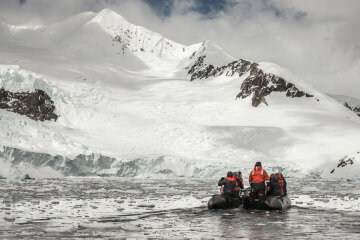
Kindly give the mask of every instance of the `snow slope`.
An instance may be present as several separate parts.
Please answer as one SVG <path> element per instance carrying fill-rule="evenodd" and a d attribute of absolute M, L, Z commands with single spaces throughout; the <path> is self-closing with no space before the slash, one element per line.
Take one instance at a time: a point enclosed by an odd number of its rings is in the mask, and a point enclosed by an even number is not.
<path fill-rule="evenodd" d="M 332 97 L 342 104 L 348 103 L 351 107 L 355 107 L 360 108 L 360 100 L 356 98 L 351 97 L 342 95 L 338 95 L 328 94 L 331 98 Z"/>
<path fill-rule="evenodd" d="M 255 161 L 263 161 L 265 168 L 285 172 L 289 175 L 303 176 L 307 174 L 345 177 L 346 172 L 337 171 L 328 175 L 344 155 L 355 154 L 360 150 L 360 119 L 333 99 L 323 94 L 286 70 L 272 63 L 260 63 L 258 68 L 281 77 L 314 96 L 313 98 L 288 98 L 283 93 L 275 92 L 266 97 L 269 107 L 262 104 L 255 108 L 251 107 L 251 98 L 234 100 L 244 80 L 250 73 L 241 76 L 225 74 L 200 80 L 189 81 L 188 70 L 199 56 L 206 54 L 205 63 L 220 67 L 235 60 L 217 45 L 207 41 L 189 46 L 176 43 L 154 32 L 132 24 L 113 11 L 106 9 L 99 13 L 85 12 L 55 24 L 40 26 L 16 26 L 0 23 L 0 86 L 9 91 L 32 91 L 37 88 L 43 90 L 53 99 L 59 119 L 55 122 L 36 122 L 26 117 L 0 109 L 0 146 L 1 176 L 20 176 L 29 171 L 35 176 L 114 174 L 121 176 L 157 177 L 170 175 L 183 176 L 212 177 L 223 176 L 228 169 L 251 169 Z M 360 170 L 358 162 L 348 167 Z"/>
<path fill-rule="evenodd" d="M 360 100 L 356 98 L 351 97 L 342 95 L 338 95 L 328 94 L 328 95 L 336 100 L 347 108 L 352 111 L 360 117 Z"/>

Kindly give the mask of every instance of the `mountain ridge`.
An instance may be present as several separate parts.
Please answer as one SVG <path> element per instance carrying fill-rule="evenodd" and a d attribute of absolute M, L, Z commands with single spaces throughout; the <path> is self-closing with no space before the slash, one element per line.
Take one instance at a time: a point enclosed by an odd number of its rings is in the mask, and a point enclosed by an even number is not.
<path fill-rule="evenodd" d="M 327 94 L 328 95 L 336 100 L 347 108 L 352 111 L 357 115 L 360 117 L 360 99 L 343 95 Z"/>
<path fill-rule="evenodd" d="M 123 176 L 150 176 L 144 172 L 151 172 L 153 177 L 170 176 L 195 176 L 218 177 L 228 168 L 250 169 L 255 161 L 262 161 L 265 167 L 276 169 L 291 169 L 288 176 L 303 176 L 316 171 L 321 176 L 329 174 L 341 157 L 359 151 L 357 143 L 360 138 L 360 128 L 359 119 L 340 104 L 276 64 L 235 59 L 210 40 L 188 46 L 176 43 L 150 30 L 143 31 L 135 25 L 125 26 L 118 24 L 114 12 L 107 10 L 100 13 L 85 13 L 37 30 L 23 28 L 5 37 L 0 37 L 0 88 L 13 92 L 42 90 L 53 100 L 57 121 L 35 121 L 27 116 L 0 109 L 0 146 L 6 149 L 0 157 L 0 165 L 10 172 L 24 173 L 31 170 L 32 175 L 41 176 L 44 172 L 61 174 L 68 164 L 73 164 L 74 170 L 80 163 L 89 166 L 80 171 L 70 171 L 74 176 L 83 174 L 100 175 L 104 173 L 95 162 L 102 159 L 100 155 L 107 159 L 106 171 Z M 353 166 L 354 174 L 360 169 L 359 162 L 355 158 Z M 343 176 L 346 166 L 330 176 Z M 33 161 L 38 154 L 47 154 L 42 161 Z M 240 91 L 245 98 L 235 100 Z M 306 94 L 315 96 L 306 98 Z"/>

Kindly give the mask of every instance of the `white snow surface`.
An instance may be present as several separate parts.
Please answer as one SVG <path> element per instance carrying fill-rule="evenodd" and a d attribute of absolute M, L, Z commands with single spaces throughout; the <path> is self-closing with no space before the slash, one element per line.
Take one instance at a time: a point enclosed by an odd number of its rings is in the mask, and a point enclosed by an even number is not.
<path fill-rule="evenodd" d="M 240 78 L 223 76 L 210 79 L 190 82 L 186 77 L 187 73 L 186 67 L 195 60 L 189 57 L 195 52 L 208 55 L 205 62 L 220 66 L 235 60 L 214 43 L 205 42 L 188 46 L 176 43 L 154 32 L 132 24 L 108 8 L 99 13 L 85 12 L 55 24 L 40 26 L 16 26 L 0 23 L 0 86 L 10 91 L 30 91 L 41 88 L 53 99 L 59 119 L 55 122 L 38 122 L 11 112 L 0 110 L 0 146 L 17 148 L 27 151 L 72 157 L 77 155 L 94 153 L 116 158 L 118 162 L 113 165 L 114 169 L 120 163 L 138 159 L 155 159 L 165 156 L 161 168 L 170 170 L 178 176 L 195 174 L 188 169 L 205 167 L 222 166 L 241 169 L 252 167 L 255 161 L 262 161 L 265 168 L 274 167 L 292 167 L 301 175 L 317 172 L 325 176 L 337 165 L 338 160 L 345 155 L 356 154 L 360 149 L 360 119 L 333 99 L 327 96 L 276 64 L 260 63 L 260 68 L 284 78 L 315 97 L 311 98 L 287 98 L 284 93 L 274 93 L 267 97 L 268 106 L 262 105 L 256 108 L 251 107 L 251 98 L 234 100 L 246 75 Z M 37 176 L 48 176 L 54 174 L 53 170 L 35 169 L 31 165 L 18 173 L 23 174 L 30 169 Z M 8 175 L 13 167 L 4 157 L 0 162 L 2 169 L 0 175 Z M 352 177 L 360 177 L 359 156 L 357 163 L 344 169 L 353 168 Z M 347 177 L 347 171 L 336 171 L 331 177 Z"/>

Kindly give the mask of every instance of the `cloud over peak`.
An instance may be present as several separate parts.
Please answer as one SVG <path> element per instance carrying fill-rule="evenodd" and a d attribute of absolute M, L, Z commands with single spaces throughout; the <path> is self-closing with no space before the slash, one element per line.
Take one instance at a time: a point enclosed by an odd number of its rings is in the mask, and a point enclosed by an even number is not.
<path fill-rule="evenodd" d="M 158 32 L 175 41 L 185 44 L 191 44 L 207 40 L 212 40 L 234 56 L 259 62 L 264 61 L 274 62 L 287 68 L 314 85 L 322 91 L 341 94 L 345 94 L 360 98 L 360 65 L 360 33 L 357 29 L 360 18 L 358 11 L 360 7 L 360 1 L 354 0 L 341 1 L 331 0 L 320 0 L 316 1 L 308 0 L 297 1 L 277 0 L 263 0 L 259 1 L 247 0 L 101 0 L 64 0 L 60 1 L 42 0 L 1 0 L 0 18 L 16 24 L 34 24 L 55 22 L 84 11 L 98 12 L 105 8 L 110 8 L 126 18 L 131 22 Z"/>

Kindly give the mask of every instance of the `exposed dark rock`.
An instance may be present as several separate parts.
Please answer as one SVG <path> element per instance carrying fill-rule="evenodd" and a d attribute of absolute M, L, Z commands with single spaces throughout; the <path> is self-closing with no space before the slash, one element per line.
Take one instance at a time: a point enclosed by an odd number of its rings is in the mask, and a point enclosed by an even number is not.
<path fill-rule="evenodd" d="M 31 180 L 35 178 L 31 178 L 29 174 L 27 172 L 24 176 L 23 180 Z"/>
<path fill-rule="evenodd" d="M 355 107 L 350 106 L 346 101 L 344 104 L 345 107 L 352 111 L 360 117 L 360 107 L 357 107 L 353 106 Z"/>
<path fill-rule="evenodd" d="M 116 35 L 113 39 L 113 41 L 118 42 L 121 44 L 122 53 L 125 54 L 125 51 L 129 46 L 130 45 L 129 40 L 128 38 L 121 37 L 120 35 Z"/>
<path fill-rule="evenodd" d="M 286 92 L 286 96 L 291 98 L 298 97 L 312 97 L 314 96 L 300 90 L 293 84 L 286 81 L 282 78 L 269 73 L 265 73 L 255 65 L 250 71 L 250 76 L 245 79 L 241 86 L 241 90 L 235 98 L 245 98 L 253 94 L 252 102 L 252 106 L 256 107 L 262 102 L 268 105 L 264 97 L 269 95 L 273 92 Z"/>
<path fill-rule="evenodd" d="M 360 117 L 360 107 L 356 107 L 352 109 L 354 110 L 353 111 Z"/>
<path fill-rule="evenodd" d="M 340 162 L 338 163 L 337 168 L 347 166 L 348 164 L 353 165 L 354 161 L 353 162 L 354 158 L 355 157 L 350 158 L 346 156 L 338 161 Z"/>
<path fill-rule="evenodd" d="M 267 105 L 268 105 L 266 101 L 263 93 L 256 90 L 254 93 L 252 100 L 252 105 L 253 107 L 257 107 L 257 106 L 261 104 L 259 103 L 263 103 Z"/>
<path fill-rule="evenodd" d="M 205 64 L 204 60 L 207 56 L 204 54 L 199 56 L 193 65 L 188 68 L 188 76 L 190 76 L 190 81 L 197 79 L 205 79 L 222 75 L 231 76 L 238 74 L 240 78 L 246 73 L 250 72 L 250 76 L 245 79 L 241 86 L 240 93 L 235 97 L 244 99 L 252 95 L 252 106 L 256 107 L 261 103 L 267 104 L 265 97 L 273 92 L 285 92 L 286 96 L 291 98 L 298 97 L 314 97 L 311 95 L 298 89 L 294 84 L 288 82 L 284 79 L 273 74 L 265 73 L 260 69 L 258 68 L 258 64 L 241 59 L 237 61 L 234 61 L 225 66 L 217 67 L 210 64 Z M 190 59 L 194 57 L 197 52 L 195 52 L 191 55 Z"/>
<path fill-rule="evenodd" d="M 210 64 L 204 64 L 204 60 L 206 57 L 206 55 L 200 55 L 202 56 L 198 57 L 194 64 L 193 64 L 188 72 L 189 77 L 190 75 L 190 80 L 192 81 L 196 79 L 206 79 L 206 78 L 219 76 L 224 74 L 227 76 L 232 76 L 237 73 L 241 76 L 250 70 L 252 67 L 257 66 L 257 64 L 241 59 L 237 61 L 232 62 L 227 65 L 219 67 L 216 67 Z M 193 56 L 196 52 L 195 51 L 191 57 L 195 57 Z"/>
<path fill-rule="evenodd" d="M 36 121 L 57 120 L 58 116 L 54 113 L 55 109 L 54 103 L 46 92 L 37 89 L 33 92 L 14 92 L 6 91 L 3 87 L 0 90 L 0 108 L 9 111 L 19 114 L 24 115 Z"/>
<path fill-rule="evenodd" d="M 344 156 L 344 157 L 340 159 L 338 164 L 337 167 L 337 168 L 344 167 L 348 165 L 353 165 L 354 163 L 355 158 L 353 157 Z M 330 172 L 331 174 L 335 172 L 335 169 L 334 169 Z"/>

